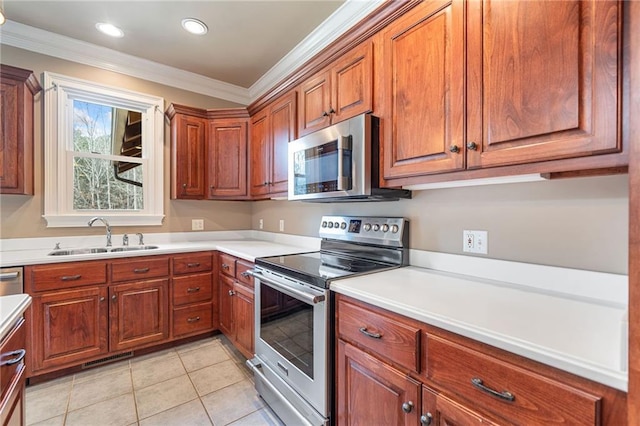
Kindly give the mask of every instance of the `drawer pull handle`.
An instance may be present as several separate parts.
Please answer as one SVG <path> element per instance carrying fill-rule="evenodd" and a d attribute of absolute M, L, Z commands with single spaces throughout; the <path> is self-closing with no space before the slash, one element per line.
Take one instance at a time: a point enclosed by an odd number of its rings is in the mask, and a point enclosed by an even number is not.
<path fill-rule="evenodd" d="M 412 401 L 409 401 L 402 404 L 402 408 L 403 412 L 408 413 L 410 413 L 413 409 L 414 405 Z"/>
<path fill-rule="evenodd" d="M 80 279 L 82 275 L 80 274 L 75 274 L 77 275 L 63 276 L 62 275 L 61 280 L 64 281 L 74 281 Z"/>
<path fill-rule="evenodd" d="M 132 271 L 135 273 L 145 273 L 149 272 L 150 268 L 148 267 L 144 268 L 136 268 Z"/>
<path fill-rule="evenodd" d="M 250 274 L 249 273 L 245 271 L 246 272 L 242 272 L 241 275 L 242 277 L 246 278 L 250 276 Z"/>
<path fill-rule="evenodd" d="M 189 268 L 199 267 L 200 265 L 199 261 L 194 263 L 188 263 L 187 266 Z"/>
<path fill-rule="evenodd" d="M 381 339 L 382 335 L 378 333 L 372 333 L 368 331 L 366 327 L 362 327 L 358 330 L 362 333 L 369 337 L 377 339 Z"/>
<path fill-rule="evenodd" d="M 194 293 L 200 291 L 200 287 L 195 287 L 193 288 L 189 288 L 187 289 L 187 293 Z"/>
<path fill-rule="evenodd" d="M 223 269 L 227 270 L 229 269 L 229 265 L 223 263 L 222 265 L 221 265 Z"/>
<path fill-rule="evenodd" d="M 194 317 L 192 317 L 187 319 L 188 324 L 189 323 L 193 323 L 196 322 L 200 320 L 200 317 L 198 316 Z"/>
<path fill-rule="evenodd" d="M 483 380 L 479 378 L 471 378 L 471 382 L 474 386 L 480 390 L 500 399 L 511 402 L 515 401 L 515 395 L 507 391 L 500 392 L 492 389 L 488 387 L 483 384 Z"/>
<path fill-rule="evenodd" d="M 8 366 L 16 364 L 22 361 L 24 358 L 26 354 L 26 350 L 24 349 L 21 349 L 6 353 L 3 355 L 7 357 L 12 356 L 17 356 L 14 358 L 0 363 L 0 366 L 8 365 Z"/>

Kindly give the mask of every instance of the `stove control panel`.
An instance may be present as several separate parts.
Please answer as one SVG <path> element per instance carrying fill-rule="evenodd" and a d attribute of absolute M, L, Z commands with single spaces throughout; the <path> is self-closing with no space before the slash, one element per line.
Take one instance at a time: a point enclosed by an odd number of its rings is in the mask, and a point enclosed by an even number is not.
<path fill-rule="evenodd" d="M 323 238 L 383 245 L 389 245 L 399 247 L 403 247 L 408 238 L 408 220 L 404 218 L 394 217 L 334 216 L 323 216 L 320 224 L 319 235 Z"/>

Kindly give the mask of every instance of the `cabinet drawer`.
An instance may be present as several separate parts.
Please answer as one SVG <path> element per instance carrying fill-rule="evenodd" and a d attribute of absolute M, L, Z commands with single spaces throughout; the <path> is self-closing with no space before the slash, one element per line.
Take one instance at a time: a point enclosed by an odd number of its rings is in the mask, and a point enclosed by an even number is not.
<path fill-rule="evenodd" d="M 347 302 L 341 299 L 338 304 L 338 333 L 340 338 L 359 344 L 360 346 L 381 356 L 396 364 L 419 373 L 420 347 L 420 328 L 404 322 L 399 317 L 386 316 Z"/>
<path fill-rule="evenodd" d="M 220 253 L 218 258 L 219 266 L 219 271 L 224 274 L 235 278 L 236 272 L 236 261 L 234 257 L 226 254 Z"/>
<path fill-rule="evenodd" d="M 207 301 L 211 300 L 212 294 L 212 273 L 203 273 L 205 274 L 189 275 L 190 276 L 176 277 L 173 280 L 173 289 L 172 296 L 174 306 L 187 304 L 191 303 Z"/>
<path fill-rule="evenodd" d="M 253 289 L 254 286 L 253 281 L 253 277 L 247 272 L 252 269 L 253 269 L 254 265 L 252 263 L 239 260 L 236 263 L 236 277 L 238 281 Z"/>
<path fill-rule="evenodd" d="M 211 271 L 213 267 L 213 257 L 211 253 L 194 253 L 181 256 L 174 256 L 172 260 L 174 274 L 185 274 L 199 272 Z"/>
<path fill-rule="evenodd" d="M 24 367 L 25 363 L 26 335 L 26 330 L 24 326 L 24 320 L 20 319 L 17 326 L 2 340 L 0 347 L 0 401 L 4 400 L 11 383 Z"/>
<path fill-rule="evenodd" d="M 107 279 L 107 262 L 75 262 L 61 264 L 36 266 L 28 267 L 26 275 L 31 282 L 30 285 L 32 291 L 39 291 L 56 290 L 87 285 L 104 284 Z"/>
<path fill-rule="evenodd" d="M 138 280 L 150 278 L 165 277 L 169 275 L 169 261 L 168 257 L 150 257 L 146 258 L 139 258 L 135 260 L 126 259 L 121 261 L 116 261 L 112 263 L 112 281 L 117 282 L 131 280 Z"/>
<path fill-rule="evenodd" d="M 477 406 L 491 411 L 515 424 L 527 425 L 538 424 L 600 424 L 600 412 L 601 398 L 509 363 L 489 357 L 471 349 L 431 336 L 427 336 L 427 367 L 428 377 L 446 389 L 472 401 Z M 491 394 L 489 388 L 502 396 Z M 485 386 L 484 391 L 478 386 Z"/>
<path fill-rule="evenodd" d="M 174 336 L 179 336 L 208 330 L 213 328 L 213 306 L 211 302 L 207 303 L 182 307 L 180 308 L 174 309 L 173 322 L 173 328 Z"/>

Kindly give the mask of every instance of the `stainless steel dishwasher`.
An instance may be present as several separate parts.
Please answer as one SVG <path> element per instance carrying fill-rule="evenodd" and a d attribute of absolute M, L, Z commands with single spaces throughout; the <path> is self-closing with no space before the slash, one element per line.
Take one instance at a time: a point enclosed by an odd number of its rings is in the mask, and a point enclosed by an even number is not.
<path fill-rule="evenodd" d="M 23 284 L 23 267 L 13 267 L 11 268 L 0 268 L 0 296 L 19 294 L 24 293 Z"/>

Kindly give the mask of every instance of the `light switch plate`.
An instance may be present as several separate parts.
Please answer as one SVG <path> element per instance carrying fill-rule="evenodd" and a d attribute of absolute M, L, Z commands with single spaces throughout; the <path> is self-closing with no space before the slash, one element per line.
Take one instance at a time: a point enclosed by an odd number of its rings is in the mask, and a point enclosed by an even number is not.
<path fill-rule="evenodd" d="M 192 230 L 196 231 L 197 230 L 204 230 L 204 220 L 202 219 L 192 219 Z"/>

